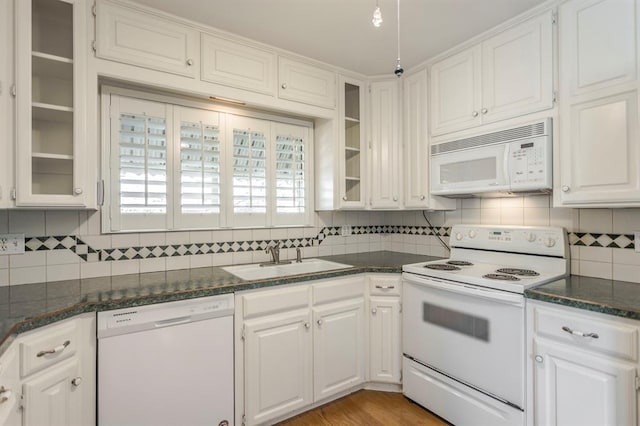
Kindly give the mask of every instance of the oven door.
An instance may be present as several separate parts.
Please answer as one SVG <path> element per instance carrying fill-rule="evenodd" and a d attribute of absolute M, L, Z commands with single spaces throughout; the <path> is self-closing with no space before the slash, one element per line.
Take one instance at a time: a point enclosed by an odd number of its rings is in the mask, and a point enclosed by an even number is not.
<path fill-rule="evenodd" d="M 510 185 L 508 174 L 508 158 L 509 148 L 508 144 L 498 144 L 483 147 L 463 150 L 434 155 L 431 158 L 431 193 L 437 195 L 449 195 L 509 191 Z"/>
<path fill-rule="evenodd" d="M 524 299 L 522 295 L 425 277 L 408 273 L 403 273 L 403 351 L 405 355 L 443 374 L 482 391 L 503 401 L 524 409 L 525 346 L 524 309 Z"/>

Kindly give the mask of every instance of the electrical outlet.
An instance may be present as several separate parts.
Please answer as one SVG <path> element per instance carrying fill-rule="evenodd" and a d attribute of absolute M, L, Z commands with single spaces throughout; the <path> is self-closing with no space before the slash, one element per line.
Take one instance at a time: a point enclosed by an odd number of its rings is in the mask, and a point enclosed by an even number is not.
<path fill-rule="evenodd" d="M 352 235 L 352 227 L 349 225 L 342 225 L 341 230 L 341 235 L 344 237 Z"/>
<path fill-rule="evenodd" d="M 640 252 L 640 231 L 634 231 L 634 248 L 635 252 Z"/>
<path fill-rule="evenodd" d="M 24 254 L 25 250 L 25 239 L 24 234 L 0 234 L 0 255 L 20 254 Z"/>

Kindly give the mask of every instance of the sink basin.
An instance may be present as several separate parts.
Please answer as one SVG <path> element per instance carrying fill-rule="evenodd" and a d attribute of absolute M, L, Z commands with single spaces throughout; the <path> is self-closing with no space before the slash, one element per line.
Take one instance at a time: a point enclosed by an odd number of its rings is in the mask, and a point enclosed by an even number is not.
<path fill-rule="evenodd" d="M 320 259 L 309 258 L 311 259 L 305 259 L 300 263 L 280 264 L 276 265 L 262 266 L 258 264 L 240 265 L 224 267 L 222 269 L 244 280 L 254 280 L 281 277 L 292 275 L 320 272 L 350 268 L 353 266 Z"/>

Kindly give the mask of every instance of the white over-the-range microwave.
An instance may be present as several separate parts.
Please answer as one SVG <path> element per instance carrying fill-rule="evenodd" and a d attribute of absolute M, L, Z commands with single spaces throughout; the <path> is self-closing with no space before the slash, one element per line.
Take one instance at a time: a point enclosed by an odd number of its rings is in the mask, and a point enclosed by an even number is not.
<path fill-rule="evenodd" d="M 503 196 L 514 193 L 549 193 L 552 188 L 552 119 L 548 119 L 528 125 L 434 145 L 431 146 L 431 194 L 453 197 L 478 196 Z"/>

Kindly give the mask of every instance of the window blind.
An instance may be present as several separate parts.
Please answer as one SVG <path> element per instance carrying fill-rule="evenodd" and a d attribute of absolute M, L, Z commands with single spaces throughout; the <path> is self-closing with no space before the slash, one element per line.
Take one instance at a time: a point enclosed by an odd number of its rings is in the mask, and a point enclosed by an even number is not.
<path fill-rule="evenodd" d="M 263 132 L 233 129 L 233 213 L 266 213 L 267 199 L 267 180 L 266 159 L 267 139 Z"/>
<path fill-rule="evenodd" d="M 305 147 L 303 138 L 291 136 L 276 136 L 275 154 L 276 160 L 276 213 L 304 213 L 305 211 Z"/>

